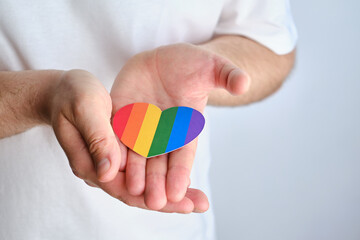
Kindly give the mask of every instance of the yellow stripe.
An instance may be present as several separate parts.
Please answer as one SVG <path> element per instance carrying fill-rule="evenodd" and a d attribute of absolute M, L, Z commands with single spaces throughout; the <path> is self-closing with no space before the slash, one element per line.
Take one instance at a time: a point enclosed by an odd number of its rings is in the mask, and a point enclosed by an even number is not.
<path fill-rule="evenodd" d="M 150 149 L 151 145 L 161 114 L 161 110 L 157 107 L 155 105 L 149 104 L 147 111 L 145 116 L 138 136 L 134 147 L 133 150 L 143 156 L 147 157 L 148 153 Z"/>

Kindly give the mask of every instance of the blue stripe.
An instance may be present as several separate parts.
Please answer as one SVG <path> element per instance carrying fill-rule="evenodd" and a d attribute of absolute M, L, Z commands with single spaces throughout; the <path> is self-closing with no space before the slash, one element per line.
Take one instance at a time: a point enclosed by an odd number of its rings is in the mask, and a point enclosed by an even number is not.
<path fill-rule="evenodd" d="M 184 145 L 188 130 L 193 110 L 192 108 L 184 107 L 178 107 L 177 115 L 176 116 L 172 129 L 168 144 L 165 152 L 169 152 L 176 149 L 181 147 Z"/>

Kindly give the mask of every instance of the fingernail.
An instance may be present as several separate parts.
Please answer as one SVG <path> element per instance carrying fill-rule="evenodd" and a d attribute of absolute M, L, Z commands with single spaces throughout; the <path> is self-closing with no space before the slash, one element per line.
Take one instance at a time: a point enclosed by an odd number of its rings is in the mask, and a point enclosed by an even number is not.
<path fill-rule="evenodd" d="M 97 176 L 99 177 L 103 175 L 109 170 L 110 166 L 110 161 L 106 158 L 104 159 L 102 159 L 97 165 Z"/>

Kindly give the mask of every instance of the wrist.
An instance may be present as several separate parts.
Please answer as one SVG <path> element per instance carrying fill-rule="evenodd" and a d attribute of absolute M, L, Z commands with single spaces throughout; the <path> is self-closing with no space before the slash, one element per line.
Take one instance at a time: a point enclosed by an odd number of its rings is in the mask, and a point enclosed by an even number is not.
<path fill-rule="evenodd" d="M 39 80 L 38 85 L 38 93 L 34 100 L 34 108 L 33 106 L 34 111 L 33 115 L 35 119 L 37 119 L 40 123 L 45 124 L 50 124 L 51 120 L 51 111 L 53 103 L 54 96 L 56 92 L 57 87 L 61 81 L 63 75 L 65 71 L 57 70 L 44 70 L 46 71 L 41 71 Z"/>

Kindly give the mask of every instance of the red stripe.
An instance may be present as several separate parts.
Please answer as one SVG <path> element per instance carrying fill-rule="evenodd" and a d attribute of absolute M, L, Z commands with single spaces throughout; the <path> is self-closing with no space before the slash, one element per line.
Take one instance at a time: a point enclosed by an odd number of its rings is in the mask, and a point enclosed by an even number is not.
<path fill-rule="evenodd" d="M 129 104 L 119 110 L 115 115 L 113 119 L 113 128 L 115 133 L 118 137 L 120 140 L 122 136 L 127 123 L 133 107 L 135 105 L 133 104 Z"/>

